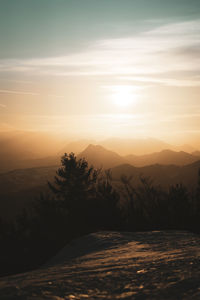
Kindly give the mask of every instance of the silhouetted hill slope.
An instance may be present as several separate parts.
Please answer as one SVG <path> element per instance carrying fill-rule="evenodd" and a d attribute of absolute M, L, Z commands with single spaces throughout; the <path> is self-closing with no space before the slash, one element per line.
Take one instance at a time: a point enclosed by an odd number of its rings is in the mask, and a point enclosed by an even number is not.
<path fill-rule="evenodd" d="M 125 157 L 129 163 L 135 166 L 143 166 L 156 164 L 167 165 L 171 164 L 178 165 L 185 165 L 190 164 L 200 159 L 200 155 L 199 157 L 182 151 L 178 152 L 177 152 L 170 150 L 163 150 L 163 151 L 145 155 L 141 156 L 131 155 L 129 155 Z"/>
<path fill-rule="evenodd" d="M 51 166 L 49 167 L 43 167 L 26 169 L 22 169 L 11 171 L 6 173 L 0 174 L 0 191 L 3 192 L 9 191 L 13 192 L 19 190 L 24 190 L 28 188 L 33 187 L 40 185 L 46 184 L 48 180 L 53 178 L 57 169 L 57 166 Z"/>
<path fill-rule="evenodd" d="M 0 216 L 4 218 L 9 218 L 16 215 L 23 207 L 27 207 L 33 200 L 37 199 L 42 192 L 49 192 L 47 184 L 48 180 L 52 181 L 52 180 L 56 173 L 57 166 L 52 166 L 50 167 L 46 167 L 26 169 L 21 169 L 8 172 L 9 173 L 0 174 Z"/>
<path fill-rule="evenodd" d="M 28 167 L 41 166 L 39 162 L 33 160 L 41 159 L 45 158 L 46 161 L 49 157 L 56 156 L 56 154 L 63 144 L 63 140 L 60 138 L 46 133 L 30 132 L 25 132 L 17 131 L 15 132 L 5 132 L 7 133 L 0 132 L 0 172 L 6 172 L 18 168 L 24 168 Z M 43 166 L 47 164 L 47 161 L 43 162 L 41 161 Z"/>
<path fill-rule="evenodd" d="M 3 160 L 5 161 L 1 162 L 1 166 L 0 173 L 3 173 L 16 170 L 19 169 L 26 169 L 35 168 L 46 167 L 56 165 L 58 166 L 60 163 L 60 156 L 49 156 L 51 157 L 47 157 L 35 159 L 20 160 L 22 159 L 16 160 Z"/>
<path fill-rule="evenodd" d="M 197 161 L 191 164 L 184 166 L 181 168 L 182 170 L 179 174 L 178 178 L 180 182 L 182 182 L 189 186 L 192 186 L 194 182 L 197 184 L 198 178 L 198 172 L 200 169 L 200 160 Z M 196 179 L 195 177 L 196 174 Z"/>
<path fill-rule="evenodd" d="M 104 169 L 113 167 L 123 163 L 127 161 L 122 157 L 116 153 L 112 151 L 108 150 L 103 147 L 99 145 L 94 145 L 90 144 L 85 150 L 78 155 L 78 158 L 84 158 L 91 164 L 95 167 L 103 167 Z"/>
<path fill-rule="evenodd" d="M 185 166 L 165 165 L 159 165 L 159 164 L 142 167 L 136 167 L 126 164 L 112 168 L 112 176 L 114 181 L 120 181 L 121 176 L 124 175 L 129 176 L 133 176 L 132 182 L 138 185 L 140 176 L 146 177 L 150 177 L 156 185 L 157 184 L 166 187 L 173 184 L 182 183 L 188 187 L 191 188 L 197 185 L 198 175 L 198 171 L 200 167 L 200 160 L 194 163 Z"/>
<path fill-rule="evenodd" d="M 69 299 L 151 299 L 158 300 L 163 299 L 167 300 L 178 299 L 186 300 L 191 299 L 200 299 L 199 281 L 200 271 L 200 266 L 199 262 L 200 254 L 200 240 L 199 236 L 188 232 L 174 231 L 151 231 L 147 232 L 99 232 L 90 234 L 74 240 L 61 250 L 47 265 L 42 268 L 29 272 L 12 276 L 4 277 L 0 279 L 0 299 L 38 299 L 42 300 Z"/>
<path fill-rule="evenodd" d="M 191 153 L 192 155 L 200 157 L 200 151 L 195 151 Z"/>

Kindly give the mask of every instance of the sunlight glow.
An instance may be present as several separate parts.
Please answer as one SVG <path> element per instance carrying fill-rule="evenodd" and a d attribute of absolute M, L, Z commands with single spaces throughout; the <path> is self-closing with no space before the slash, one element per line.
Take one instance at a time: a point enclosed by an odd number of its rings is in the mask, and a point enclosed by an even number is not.
<path fill-rule="evenodd" d="M 111 86 L 110 89 L 112 93 L 111 98 L 113 103 L 118 106 L 121 107 L 127 107 L 131 105 L 136 103 L 138 99 L 137 88 L 132 86 L 126 85 L 120 85 L 118 86 Z"/>

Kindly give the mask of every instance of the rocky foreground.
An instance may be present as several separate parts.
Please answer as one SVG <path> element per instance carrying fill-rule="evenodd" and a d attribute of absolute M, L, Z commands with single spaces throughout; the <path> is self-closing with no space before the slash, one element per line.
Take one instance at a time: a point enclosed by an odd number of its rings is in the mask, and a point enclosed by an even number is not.
<path fill-rule="evenodd" d="M 73 241 L 63 249 L 60 253 L 41 269 L 13 276 L 5 277 L 0 279 L 0 299 L 4 300 L 9 299 L 50 299 L 54 300 L 73 299 L 182 299 L 200 299 L 200 237 L 196 235 L 186 232 L 166 231 L 158 231 L 154 232 L 131 233 L 111 232 L 102 232 L 91 234 Z"/>

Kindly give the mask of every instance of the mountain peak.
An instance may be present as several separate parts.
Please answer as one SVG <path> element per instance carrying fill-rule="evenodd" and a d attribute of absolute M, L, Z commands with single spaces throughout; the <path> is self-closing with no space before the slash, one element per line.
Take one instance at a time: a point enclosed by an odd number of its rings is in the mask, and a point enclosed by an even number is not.
<path fill-rule="evenodd" d="M 110 168 L 114 166 L 118 165 L 124 162 L 124 158 L 112 151 L 108 150 L 107 149 L 100 145 L 89 144 L 85 150 L 79 154 L 78 158 L 82 158 L 84 157 L 88 162 L 96 167 L 99 167 Z"/>
<path fill-rule="evenodd" d="M 110 150 L 106 150 L 103 146 L 96 144 L 89 144 L 83 152 L 88 151 L 108 151 Z"/>

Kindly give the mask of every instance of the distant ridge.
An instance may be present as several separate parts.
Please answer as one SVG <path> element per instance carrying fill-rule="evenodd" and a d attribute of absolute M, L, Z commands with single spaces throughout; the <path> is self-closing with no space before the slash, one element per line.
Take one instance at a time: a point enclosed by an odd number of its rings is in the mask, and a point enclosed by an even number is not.
<path fill-rule="evenodd" d="M 137 167 L 141 167 L 146 166 L 157 164 L 164 165 L 175 165 L 180 166 L 187 165 L 199 160 L 200 156 L 197 156 L 181 151 L 178 152 L 167 149 L 157 152 L 151 154 L 141 155 L 142 156 L 137 155 L 133 155 L 121 156 L 115 152 L 107 149 L 100 145 L 96 145 L 90 144 L 85 150 L 78 155 L 79 158 L 84 157 L 88 162 L 96 167 L 111 168 L 118 165 L 127 163 Z"/>
<path fill-rule="evenodd" d="M 198 172 L 200 168 L 200 160 L 193 163 L 184 166 L 168 165 L 164 165 L 156 164 L 143 167 L 136 167 L 129 164 L 123 164 L 118 166 L 111 169 L 112 175 L 114 181 L 120 181 L 121 176 L 124 175 L 128 176 L 132 176 L 132 181 L 134 184 L 138 184 L 141 177 L 147 177 L 152 179 L 154 184 L 163 186 L 167 188 L 171 185 L 179 184 L 181 183 L 192 189 L 193 187 L 197 186 L 198 180 Z"/>
<path fill-rule="evenodd" d="M 195 151 L 191 153 L 193 154 L 192 155 L 200 157 L 200 151 Z"/>
<path fill-rule="evenodd" d="M 185 152 L 184 151 L 180 151 L 178 152 L 167 149 L 166 149 L 159 152 L 157 152 L 150 154 L 139 156 L 134 155 L 130 155 L 126 156 L 127 161 L 133 165 L 143 167 L 141 166 L 145 166 L 155 164 L 168 165 L 172 164 L 182 166 L 180 165 L 185 165 L 190 164 L 200 159 L 200 154 L 199 157 Z"/>

